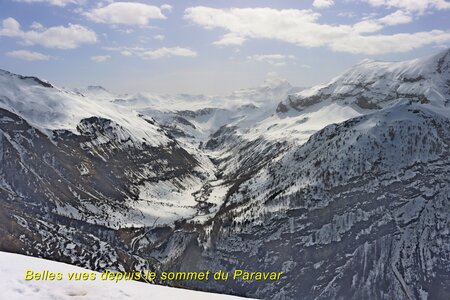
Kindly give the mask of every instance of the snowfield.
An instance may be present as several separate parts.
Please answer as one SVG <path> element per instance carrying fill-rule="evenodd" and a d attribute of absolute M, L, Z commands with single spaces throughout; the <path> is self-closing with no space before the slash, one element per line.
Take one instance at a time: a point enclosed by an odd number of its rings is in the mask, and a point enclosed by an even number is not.
<path fill-rule="evenodd" d="M 10 253 L 0 252 L 0 289 L 1 299 L 16 300 L 25 300 L 29 299 L 38 300 L 48 300 L 81 299 L 86 300 L 107 299 L 114 300 L 131 299 L 135 300 L 148 299 L 187 299 L 204 300 L 227 299 L 245 299 L 240 297 L 200 292 L 154 285 L 133 281 L 121 281 L 117 283 L 107 280 L 104 281 L 99 279 L 92 281 L 71 281 L 67 279 L 68 272 L 90 272 L 92 271 L 62 263 Z M 62 272 L 64 275 L 63 280 L 57 281 L 25 281 L 24 277 L 26 270 L 42 271 L 47 270 L 54 272 Z"/>

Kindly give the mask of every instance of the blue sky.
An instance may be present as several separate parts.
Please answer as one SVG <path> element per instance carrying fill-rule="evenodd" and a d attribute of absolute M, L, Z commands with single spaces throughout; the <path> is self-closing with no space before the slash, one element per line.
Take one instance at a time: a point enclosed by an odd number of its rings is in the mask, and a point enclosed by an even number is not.
<path fill-rule="evenodd" d="M 192 1 L 102 1 L 80 0 L 0 0 L 0 68 L 22 74 L 39 76 L 64 87 L 81 87 L 94 84 L 99 84 L 115 92 L 149 91 L 167 93 L 226 93 L 236 89 L 260 85 L 267 75 L 275 73 L 297 86 L 309 86 L 327 81 L 364 58 L 387 60 L 403 60 L 435 53 L 450 46 L 450 2 L 445 0 L 346 0 L 266 1 L 262 0 Z"/>

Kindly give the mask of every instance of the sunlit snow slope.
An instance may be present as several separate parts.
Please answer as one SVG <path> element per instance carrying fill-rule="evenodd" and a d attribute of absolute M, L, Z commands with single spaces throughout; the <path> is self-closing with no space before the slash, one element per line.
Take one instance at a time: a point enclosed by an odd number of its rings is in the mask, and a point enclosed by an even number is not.
<path fill-rule="evenodd" d="M 149 299 L 168 300 L 178 299 L 197 300 L 211 300 L 244 299 L 239 297 L 192 291 L 184 289 L 179 289 L 126 280 L 117 282 L 108 280 L 99 280 L 100 274 L 99 272 L 96 280 L 79 281 L 67 279 L 67 275 L 71 272 L 92 272 L 88 270 L 70 265 L 11 253 L 0 252 L 0 298 L 11 300 L 48 300 L 53 299 L 64 300 L 75 299 L 98 300 L 104 299 L 119 300 L 145 300 Z M 33 270 L 37 272 L 41 272 L 47 270 L 55 273 L 59 272 L 63 273 L 63 280 L 37 280 L 26 281 L 24 278 L 26 270 Z"/>

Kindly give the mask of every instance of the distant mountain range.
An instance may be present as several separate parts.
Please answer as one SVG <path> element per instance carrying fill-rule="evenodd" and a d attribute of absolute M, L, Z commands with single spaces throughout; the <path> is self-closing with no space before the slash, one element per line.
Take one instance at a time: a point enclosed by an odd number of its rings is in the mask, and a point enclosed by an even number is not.
<path fill-rule="evenodd" d="M 123 271 L 144 269 L 167 270 L 216 270 L 283 271 L 280 281 L 176 282 L 177 286 L 264 299 L 450 299 L 450 49 L 430 57 L 401 62 L 363 61 L 326 84 L 305 89 L 291 86 L 287 81 L 273 79 L 256 88 L 241 90 L 225 96 L 136 94 L 116 95 L 99 86 L 66 91 L 42 79 L 0 71 L 0 250 L 46 258 L 101 271 L 106 268 Z"/>

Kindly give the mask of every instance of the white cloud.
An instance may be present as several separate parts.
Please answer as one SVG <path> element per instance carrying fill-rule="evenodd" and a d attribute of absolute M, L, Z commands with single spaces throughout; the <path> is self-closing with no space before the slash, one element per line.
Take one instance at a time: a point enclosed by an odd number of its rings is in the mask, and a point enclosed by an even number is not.
<path fill-rule="evenodd" d="M 119 52 L 124 56 L 132 56 L 133 54 L 131 51 L 127 50 L 123 50 Z"/>
<path fill-rule="evenodd" d="M 379 31 L 386 26 L 392 26 L 409 23 L 413 20 L 410 14 L 399 10 L 393 13 L 377 19 L 374 19 L 369 17 L 353 25 L 354 32 L 359 33 L 371 33 Z"/>
<path fill-rule="evenodd" d="M 155 35 L 154 38 L 154 39 L 159 40 L 164 40 L 165 38 L 165 36 L 160 34 L 159 35 Z"/>
<path fill-rule="evenodd" d="M 176 47 L 168 48 L 165 47 L 154 50 L 149 50 L 141 53 L 142 57 L 152 59 L 162 58 L 165 57 L 178 56 L 193 57 L 197 55 L 197 53 L 188 48 Z"/>
<path fill-rule="evenodd" d="M 62 7 L 63 7 L 70 4 L 77 4 L 79 5 L 84 3 L 86 1 L 84 0 L 14 0 L 15 2 L 34 3 L 45 3 L 51 5 Z"/>
<path fill-rule="evenodd" d="M 100 23 L 132 25 L 146 26 L 151 19 L 166 19 L 160 8 L 156 6 L 133 2 L 115 2 L 102 7 L 96 8 L 84 13 L 87 18 L 95 22 Z"/>
<path fill-rule="evenodd" d="M 172 11 L 173 8 L 172 5 L 168 4 L 164 4 L 160 6 L 161 10 Z"/>
<path fill-rule="evenodd" d="M 94 43 L 98 40 L 95 32 L 83 26 L 75 24 L 70 24 L 66 27 L 62 26 L 58 26 L 47 28 L 42 27 L 38 30 L 22 31 L 20 28 L 20 24 L 13 18 L 8 18 L 2 21 L 2 25 L 0 28 L 0 36 L 5 36 L 13 38 L 19 38 L 26 45 L 33 45 L 38 44 L 47 48 L 70 49 L 76 48 L 82 44 L 89 44 Z"/>
<path fill-rule="evenodd" d="M 422 13 L 430 9 L 434 9 L 441 10 L 450 9 L 450 2 L 443 0 L 363 0 L 371 5 L 376 7 L 380 6 L 384 6 L 390 8 L 397 8 L 409 11 Z"/>
<path fill-rule="evenodd" d="M 98 56 L 92 56 L 90 59 L 95 62 L 99 63 L 104 62 L 112 57 L 109 55 L 100 55 Z"/>
<path fill-rule="evenodd" d="M 127 56 L 137 56 L 144 59 L 157 59 L 161 58 L 177 56 L 188 57 L 193 57 L 198 56 L 196 52 L 190 49 L 181 47 L 165 47 L 154 49 L 150 49 L 138 47 L 130 48 L 122 47 L 120 48 L 105 48 L 106 50 L 115 51 L 119 51 L 122 55 Z"/>
<path fill-rule="evenodd" d="M 364 20 L 354 24 L 352 27 L 353 27 L 353 32 L 357 34 L 368 33 L 373 33 L 378 31 L 382 29 L 383 25 L 379 22 L 376 20 L 367 19 L 369 20 Z"/>
<path fill-rule="evenodd" d="M 395 12 L 379 19 L 377 20 L 380 22 L 386 25 L 392 26 L 393 25 L 404 24 L 409 23 L 413 20 L 412 19 L 411 15 L 403 11 L 399 10 Z"/>
<path fill-rule="evenodd" d="M 330 7 L 334 5 L 334 0 L 314 0 L 313 4 L 312 5 L 317 8 L 326 8 Z"/>
<path fill-rule="evenodd" d="M 286 65 L 288 60 L 296 60 L 295 56 L 291 55 L 275 54 L 258 54 L 256 55 L 248 56 L 247 59 L 251 61 L 265 62 L 275 66 L 282 66 Z"/>
<path fill-rule="evenodd" d="M 33 22 L 30 27 L 31 29 L 40 30 L 44 29 L 44 27 L 41 23 L 35 22 Z"/>
<path fill-rule="evenodd" d="M 46 61 L 50 59 L 50 56 L 37 52 L 35 52 L 24 50 L 18 50 L 14 51 L 8 52 L 6 54 L 7 56 L 19 59 L 30 61 Z"/>
<path fill-rule="evenodd" d="M 134 33 L 134 30 L 129 28 L 125 28 L 127 29 L 117 29 L 118 32 L 125 34 L 130 34 Z"/>
<path fill-rule="evenodd" d="M 240 36 L 233 33 L 229 33 L 231 34 L 227 34 L 223 35 L 221 39 L 217 41 L 216 40 L 213 44 L 220 46 L 223 45 L 223 46 L 234 45 L 241 45 L 245 42 L 245 38 Z"/>
<path fill-rule="evenodd" d="M 331 44 L 331 48 L 336 51 L 355 53 L 363 53 L 371 55 L 386 53 L 405 52 L 428 45 L 441 44 L 450 41 L 450 33 L 439 30 L 428 31 L 430 32 L 404 33 L 390 35 L 357 36 L 342 40 Z"/>
<path fill-rule="evenodd" d="M 18 22 L 13 18 L 7 18 L 2 21 L 2 26 L 0 30 L 0 35 L 7 36 L 11 37 L 16 36 L 21 33 L 20 27 L 20 23 Z"/>
<path fill-rule="evenodd" d="M 353 12 L 349 11 L 342 11 L 344 12 L 340 12 L 336 15 L 340 17 L 351 18 L 355 18 L 356 16 L 357 15 Z"/>
<path fill-rule="evenodd" d="M 206 29 L 221 28 L 227 32 L 218 40 L 213 43 L 217 45 L 239 45 L 249 39 L 269 39 L 282 41 L 306 47 L 327 47 L 335 51 L 373 55 L 396 52 L 404 52 L 427 45 L 440 44 L 450 41 L 450 32 L 441 30 L 410 33 L 403 33 L 388 35 L 377 33 L 386 26 L 409 22 L 411 18 L 405 13 L 398 12 L 379 19 L 367 19 L 351 25 L 331 25 L 319 23 L 320 14 L 311 10 L 284 9 L 280 10 L 269 8 L 241 8 L 219 9 L 199 6 L 187 8 L 184 15 L 185 19 Z M 396 14 L 401 17 L 399 21 L 395 21 Z"/>

